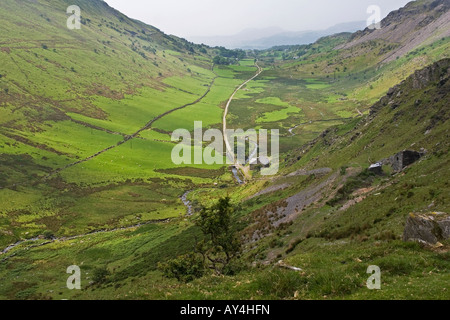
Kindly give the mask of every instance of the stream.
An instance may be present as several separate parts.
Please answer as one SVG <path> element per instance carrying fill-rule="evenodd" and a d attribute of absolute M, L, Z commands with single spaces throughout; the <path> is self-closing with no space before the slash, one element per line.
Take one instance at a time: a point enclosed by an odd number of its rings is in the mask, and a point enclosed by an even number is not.
<path fill-rule="evenodd" d="M 234 165 L 232 168 L 232 172 L 235 178 L 238 182 L 240 185 L 244 184 L 244 183 L 239 176 L 238 171 L 238 170 Z"/>
<path fill-rule="evenodd" d="M 191 190 L 186 192 L 182 195 L 181 200 L 187 209 L 187 216 L 192 216 L 193 214 L 193 208 L 190 200 L 187 199 L 187 196 L 193 191 Z"/>

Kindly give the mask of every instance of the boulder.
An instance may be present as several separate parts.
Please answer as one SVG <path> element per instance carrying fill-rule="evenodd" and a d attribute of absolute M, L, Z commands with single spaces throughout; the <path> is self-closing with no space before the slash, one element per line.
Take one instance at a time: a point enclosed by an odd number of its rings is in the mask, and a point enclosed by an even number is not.
<path fill-rule="evenodd" d="M 434 212 L 432 213 L 411 213 L 408 218 L 406 224 L 403 236 L 403 241 L 415 241 L 428 244 L 435 244 L 439 242 L 450 238 L 450 215 L 442 212 Z"/>

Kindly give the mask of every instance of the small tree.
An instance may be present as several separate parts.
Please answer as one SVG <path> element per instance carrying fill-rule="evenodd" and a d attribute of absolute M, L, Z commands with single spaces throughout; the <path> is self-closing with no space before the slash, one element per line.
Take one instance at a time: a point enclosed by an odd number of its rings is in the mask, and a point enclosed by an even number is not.
<path fill-rule="evenodd" d="M 219 274 L 223 274 L 224 269 L 240 254 L 241 244 L 233 227 L 232 218 L 234 210 L 229 197 L 221 199 L 215 204 L 208 208 L 202 208 L 200 215 L 196 222 L 206 237 L 206 239 L 197 244 L 197 250 L 203 257 L 205 264 L 210 263 L 210 268 Z"/>
<path fill-rule="evenodd" d="M 179 279 L 179 281 L 188 282 L 203 276 L 207 268 L 214 270 L 218 274 L 228 274 L 234 272 L 239 265 L 234 263 L 240 252 L 241 244 L 238 238 L 237 233 L 233 227 L 233 218 L 234 209 L 228 197 L 227 197 L 220 200 L 211 207 L 203 207 L 196 222 L 204 235 L 204 239 L 199 242 L 197 240 L 193 252 L 181 256 L 163 263 L 159 263 L 158 267 L 166 277 Z"/>

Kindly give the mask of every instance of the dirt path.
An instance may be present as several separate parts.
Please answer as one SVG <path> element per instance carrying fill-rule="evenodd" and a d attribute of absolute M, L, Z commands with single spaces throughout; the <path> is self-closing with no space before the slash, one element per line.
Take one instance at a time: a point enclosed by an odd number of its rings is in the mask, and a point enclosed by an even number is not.
<path fill-rule="evenodd" d="M 260 75 L 263 71 L 263 70 L 255 61 L 255 65 L 258 69 L 257 73 L 251 78 L 247 80 L 238 87 L 233 93 L 229 99 L 226 105 L 223 117 L 223 132 L 227 155 L 233 155 L 234 151 L 230 144 L 228 140 L 227 131 L 227 120 L 226 120 L 229 110 L 230 105 L 238 91 L 240 90 L 246 85 Z M 245 168 L 235 160 L 234 167 L 242 172 L 243 172 L 244 176 L 246 175 L 245 172 Z M 239 177 L 235 174 L 234 174 L 237 179 L 238 183 L 240 181 Z M 245 182 L 244 180 L 243 183 Z"/>

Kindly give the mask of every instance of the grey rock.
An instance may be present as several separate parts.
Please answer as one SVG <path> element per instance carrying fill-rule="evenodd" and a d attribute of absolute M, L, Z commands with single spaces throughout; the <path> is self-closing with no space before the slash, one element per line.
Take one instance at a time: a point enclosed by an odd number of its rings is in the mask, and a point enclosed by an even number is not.
<path fill-rule="evenodd" d="M 416 241 L 422 243 L 433 244 L 450 238 L 450 215 L 442 212 L 432 212 L 434 213 L 421 214 L 411 213 L 408 218 L 406 224 L 403 236 L 403 241 Z"/>

